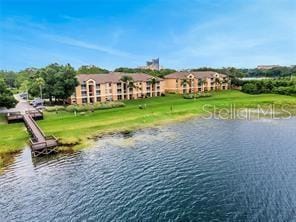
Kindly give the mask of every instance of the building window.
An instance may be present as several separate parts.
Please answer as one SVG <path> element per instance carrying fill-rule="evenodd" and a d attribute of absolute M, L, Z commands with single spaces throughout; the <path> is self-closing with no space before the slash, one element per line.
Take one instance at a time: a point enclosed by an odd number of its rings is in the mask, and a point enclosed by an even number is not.
<path fill-rule="evenodd" d="M 118 95 L 117 98 L 118 100 L 122 100 L 122 95 Z"/>
<path fill-rule="evenodd" d="M 87 98 L 82 98 L 82 103 L 87 103 Z"/>
<path fill-rule="evenodd" d="M 100 88 L 100 84 L 96 84 L 96 88 Z"/>
<path fill-rule="evenodd" d="M 96 90 L 96 94 L 99 95 L 100 95 L 100 90 Z"/>
<path fill-rule="evenodd" d="M 87 96 L 87 93 L 86 92 L 82 92 L 81 95 L 83 96 Z"/>
<path fill-rule="evenodd" d="M 81 88 L 82 90 L 86 90 L 86 84 L 81 84 Z"/>
<path fill-rule="evenodd" d="M 109 83 L 109 87 L 113 86 L 111 85 L 113 84 Z"/>
<path fill-rule="evenodd" d="M 101 97 L 97 97 L 96 100 L 98 102 L 102 101 L 101 100 Z"/>

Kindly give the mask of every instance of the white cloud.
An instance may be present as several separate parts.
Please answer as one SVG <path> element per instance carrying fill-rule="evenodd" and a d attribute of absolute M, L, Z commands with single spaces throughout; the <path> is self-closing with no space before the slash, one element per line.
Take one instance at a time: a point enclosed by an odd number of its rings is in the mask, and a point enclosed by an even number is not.
<path fill-rule="evenodd" d="M 51 40 L 59 43 L 68 45 L 81 48 L 94 50 L 116 56 L 123 57 L 132 57 L 133 55 L 127 52 L 126 52 L 98 44 L 95 44 L 84 41 L 77 39 L 65 36 L 54 35 L 50 35 L 46 34 L 44 36 Z"/>
<path fill-rule="evenodd" d="M 277 10 L 272 10 L 275 6 L 266 4 L 266 1 L 256 1 L 255 6 L 243 7 L 234 12 L 217 14 L 210 19 L 203 22 L 199 21 L 190 27 L 187 31 L 180 33 L 172 32 L 170 41 L 175 49 L 168 53 L 166 59 L 177 68 L 182 67 L 186 67 L 192 64 L 195 66 L 227 66 L 234 65 L 246 67 L 252 67 L 261 64 L 277 64 L 290 65 L 295 63 L 296 51 L 296 34 L 295 29 L 296 17 L 289 13 L 293 10 L 276 3 Z"/>

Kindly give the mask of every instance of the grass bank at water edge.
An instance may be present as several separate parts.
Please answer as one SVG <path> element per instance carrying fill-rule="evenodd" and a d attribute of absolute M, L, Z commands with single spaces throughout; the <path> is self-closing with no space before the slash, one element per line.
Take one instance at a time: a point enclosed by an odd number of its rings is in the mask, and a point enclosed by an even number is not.
<path fill-rule="evenodd" d="M 66 146 L 70 146 L 75 149 L 86 146 L 90 139 L 96 136 L 113 132 L 128 131 L 140 128 L 148 127 L 179 120 L 194 116 L 199 116 L 208 114 L 203 107 L 207 104 L 208 110 L 214 106 L 218 109 L 227 108 L 234 104 L 237 108 L 250 108 L 259 105 L 265 105 L 274 104 L 277 106 L 285 105 L 285 107 L 295 114 L 296 101 L 296 97 L 270 94 L 251 95 L 236 91 L 225 91 L 221 92 L 216 92 L 210 97 L 195 99 L 184 99 L 182 95 L 169 94 L 164 97 L 157 97 L 138 100 L 125 101 L 125 107 L 87 112 L 76 116 L 72 113 L 61 111 L 57 113 L 53 112 L 44 112 L 44 120 L 38 121 L 38 123 L 46 135 L 55 135 Z M 7 125 L 3 116 L 0 118 L 0 156 L 10 153 L 16 152 L 22 150 L 28 139 L 28 135 L 24 126 L 22 123 L 12 124 Z M 145 108 L 139 110 L 139 106 Z"/>

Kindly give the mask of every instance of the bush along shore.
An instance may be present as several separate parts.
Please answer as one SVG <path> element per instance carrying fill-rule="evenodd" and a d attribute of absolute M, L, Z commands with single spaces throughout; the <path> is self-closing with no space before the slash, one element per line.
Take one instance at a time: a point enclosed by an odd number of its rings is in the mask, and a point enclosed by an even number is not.
<path fill-rule="evenodd" d="M 192 117 L 200 117 L 208 114 L 208 110 L 212 108 L 221 109 L 229 109 L 233 104 L 237 108 L 253 108 L 258 105 L 267 106 L 272 103 L 278 107 L 285 106 L 285 109 L 289 109 L 295 116 L 296 112 L 296 98 L 292 96 L 288 96 L 275 94 L 266 94 L 252 95 L 243 93 L 239 91 L 224 91 L 212 92 L 212 96 L 206 96 L 201 99 L 184 99 L 183 95 L 169 94 L 163 97 L 157 97 L 120 102 L 100 103 L 92 105 L 63 106 L 49 107 L 44 113 L 44 119 L 37 122 L 46 135 L 54 135 L 58 138 L 62 145 L 61 149 L 70 149 L 74 150 L 88 146 L 92 139 L 105 134 L 136 130 L 140 128 L 151 127 L 170 122 L 183 120 Z M 25 127 L 23 123 L 7 124 L 4 117 L 0 116 L 0 156 L 20 151 L 24 148 L 29 137 Z M 204 108 L 205 104 L 207 107 L 206 111 Z M 78 115 L 74 115 L 76 110 Z M 3 165 L 3 157 L 1 161 Z"/>
<path fill-rule="evenodd" d="M 61 111 L 72 112 L 83 112 L 99 110 L 116 108 L 120 107 L 124 107 L 126 105 L 122 102 L 116 101 L 113 102 L 100 102 L 92 104 L 73 105 L 65 106 L 52 106 L 46 107 L 46 111 L 49 112 L 57 112 Z"/>
<path fill-rule="evenodd" d="M 244 81 L 242 87 L 242 91 L 246 93 L 252 94 L 273 93 L 284 95 L 287 95 L 296 96 L 296 79 L 294 78 L 289 78 L 291 79 L 284 78 L 286 79 L 274 79 L 260 80 Z"/>
<path fill-rule="evenodd" d="M 201 98 L 210 97 L 213 95 L 210 93 L 205 92 L 203 93 L 198 93 L 194 94 L 192 93 L 183 95 L 183 98 L 186 99 L 196 99 Z"/>

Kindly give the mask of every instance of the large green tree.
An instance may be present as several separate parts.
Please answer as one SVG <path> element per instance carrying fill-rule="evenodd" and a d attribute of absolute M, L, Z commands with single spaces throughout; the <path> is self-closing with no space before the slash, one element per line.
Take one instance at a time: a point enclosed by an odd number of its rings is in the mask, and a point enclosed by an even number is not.
<path fill-rule="evenodd" d="M 16 86 L 16 80 L 18 73 L 13 71 L 1 70 L 0 71 L 0 78 L 3 78 L 5 82 L 9 88 L 15 88 Z"/>
<path fill-rule="evenodd" d="M 84 65 L 80 67 L 79 67 L 77 71 L 78 74 L 97 74 L 108 73 L 109 71 L 105 69 L 98 67 L 94 65 Z"/>
<path fill-rule="evenodd" d="M 74 93 L 75 89 L 75 88 L 78 84 L 78 81 L 76 77 L 76 73 L 74 69 L 70 64 L 64 65 L 60 65 L 56 63 L 49 65 L 44 68 L 40 69 L 36 74 L 36 78 L 41 78 L 44 80 L 43 89 L 43 96 L 48 99 L 52 102 L 53 98 L 55 98 L 55 100 L 63 101 L 65 103 L 68 98 Z"/>
<path fill-rule="evenodd" d="M 15 106 L 17 102 L 13 96 L 12 92 L 9 90 L 6 84 L 4 79 L 2 78 L 0 78 L 0 107 L 4 107 L 9 108 L 15 107 Z"/>

